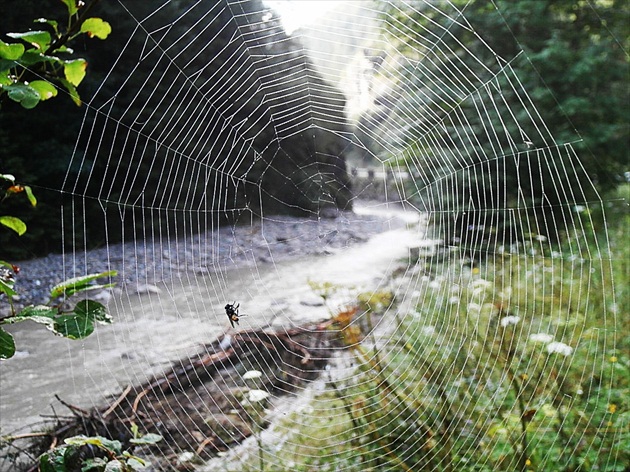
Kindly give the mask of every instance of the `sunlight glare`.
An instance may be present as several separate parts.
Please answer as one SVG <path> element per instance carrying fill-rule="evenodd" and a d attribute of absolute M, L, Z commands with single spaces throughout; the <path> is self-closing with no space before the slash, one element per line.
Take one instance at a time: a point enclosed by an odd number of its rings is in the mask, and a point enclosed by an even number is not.
<path fill-rule="evenodd" d="M 320 0 L 264 0 L 264 4 L 275 11 L 280 17 L 287 34 L 291 34 L 296 30 L 303 26 L 315 23 L 326 13 L 333 9 L 338 7 L 345 3 L 344 1 Z"/>

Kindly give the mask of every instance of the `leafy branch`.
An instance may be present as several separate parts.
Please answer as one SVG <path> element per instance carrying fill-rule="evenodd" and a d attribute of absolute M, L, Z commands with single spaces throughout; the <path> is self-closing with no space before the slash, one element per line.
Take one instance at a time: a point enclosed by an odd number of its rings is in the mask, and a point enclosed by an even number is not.
<path fill-rule="evenodd" d="M 10 99 L 21 104 L 25 109 L 32 109 L 40 102 L 56 96 L 59 88 L 64 88 L 77 106 L 82 104 L 77 88 L 86 75 L 87 61 L 82 58 L 73 57 L 74 51 L 66 45 L 80 35 L 86 34 L 91 38 L 105 39 L 111 33 L 111 25 L 100 18 L 89 16 L 90 10 L 101 0 L 94 0 L 85 4 L 81 1 L 69 0 L 61 0 L 67 7 L 68 22 L 66 28 L 61 27 L 57 21 L 44 18 L 40 18 L 35 20 L 43 29 L 14 33 L 7 33 L 6 36 L 20 41 L 11 44 L 0 40 L 0 104 L 6 95 Z"/>
<path fill-rule="evenodd" d="M 94 282 L 101 278 L 117 276 L 115 271 L 109 271 L 68 279 L 52 287 L 49 294 L 50 298 L 46 305 L 29 305 L 16 312 L 13 305 L 13 298 L 19 294 L 15 289 L 15 279 L 20 271 L 19 267 L 6 261 L 0 260 L 0 297 L 4 296 L 8 299 L 11 310 L 11 314 L 0 319 L 0 325 L 12 324 L 30 320 L 44 325 L 54 333 L 72 339 L 79 339 L 89 336 L 94 330 L 96 324 L 110 324 L 112 321 L 106 310 L 105 306 L 98 302 L 86 299 L 80 301 L 71 309 L 66 309 L 67 300 L 75 294 L 112 287 L 113 283 L 99 284 Z M 0 203 L 18 194 L 24 194 L 32 206 L 36 206 L 37 201 L 30 187 L 16 183 L 14 175 L 0 173 L 0 180 L 9 185 L 0 199 Z M 11 358 L 16 352 L 15 342 L 12 335 L 0 327 L 0 360 Z M 0 225 L 10 229 L 21 235 L 27 231 L 26 223 L 14 216 L 0 215 Z"/>
<path fill-rule="evenodd" d="M 82 471 L 91 471 L 98 472 L 109 471 L 132 472 L 146 469 L 150 464 L 145 460 L 135 455 L 129 450 L 124 450 L 120 441 L 98 436 L 89 437 L 81 435 L 65 439 L 64 445 L 43 454 L 39 459 L 39 470 L 43 472 L 68 472 L 76 469 L 80 465 Z M 153 434 L 139 435 L 137 426 L 134 422 L 131 429 L 135 437 L 129 441 L 134 446 L 151 446 L 162 440 L 161 435 Z M 94 458 L 83 458 L 81 454 L 82 447 L 100 451 Z"/>
<path fill-rule="evenodd" d="M 50 302 L 45 305 L 28 305 L 18 312 L 0 319 L 0 325 L 13 324 L 29 320 L 42 324 L 56 334 L 71 339 L 82 339 L 93 333 L 96 324 L 111 324 L 112 320 L 104 305 L 93 300 L 88 299 L 80 300 L 72 309 L 64 309 L 67 298 L 74 294 L 86 292 L 92 290 L 113 287 L 113 283 L 101 284 L 91 284 L 94 280 L 104 277 L 112 277 L 116 275 L 116 271 L 108 271 L 100 273 L 88 275 L 67 280 L 53 287 L 50 292 Z M 0 359 L 8 359 L 15 354 L 15 343 L 12 335 L 0 327 Z M 0 276 L 0 293 L 6 295 L 9 300 L 18 293 L 14 290 L 15 278 L 11 275 L 8 269 L 4 269 Z M 0 261 L 0 265 L 12 267 L 14 271 L 17 266 L 12 266 L 4 261 Z M 52 301 L 60 297 L 61 301 L 57 302 Z"/>

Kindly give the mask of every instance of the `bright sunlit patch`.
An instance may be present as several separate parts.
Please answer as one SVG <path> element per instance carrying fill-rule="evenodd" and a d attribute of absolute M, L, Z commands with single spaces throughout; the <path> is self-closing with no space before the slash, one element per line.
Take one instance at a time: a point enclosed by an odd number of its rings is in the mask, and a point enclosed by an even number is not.
<path fill-rule="evenodd" d="M 331 10 L 340 6 L 346 2 L 342 1 L 314 0 L 264 0 L 265 5 L 273 9 L 280 17 L 287 34 L 291 34 L 300 27 L 316 23 L 323 15 Z"/>

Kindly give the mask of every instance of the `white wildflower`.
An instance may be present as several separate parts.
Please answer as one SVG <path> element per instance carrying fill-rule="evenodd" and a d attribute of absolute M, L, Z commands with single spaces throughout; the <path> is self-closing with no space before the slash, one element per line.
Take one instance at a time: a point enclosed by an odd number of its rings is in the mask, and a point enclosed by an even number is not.
<path fill-rule="evenodd" d="M 574 349 L 567 344 L 560 342 L 553 341 L 547 345 L 547 352 L 550 354 L 557 353 L 562 355 L 567 356 L 571 355 Z"/>
<path fill-rule="evenodd" d="M 475 289 L 478 288 L 484 289 L 492 287 L 492 282 L 486 280 L 481 278 L 477 279 L 475 279 L 471 284 L 471 288 Z"/>
<path fill-rule="evenodd" d="M 458 304 L 460 299 L 459 298 L 458 296 L 453 296 L 449 298 L 448 302 L 451 304 Z"/>
<path fill-rule="evenodd" d="M 538 241 L 543 242 L 547 241 L 547 237 L 543 235 L 535 235 L 534 239 Z"/>
<path fill-rule="evenodd" d="M 424 326 L 422 329 L 422 333 L 427 336 L 430 336 L 434 334 L 435 332 L 436 331 L 434 326 Z"/>
<path fill-rule="evenodd" d="M 255 389 L 253 389 L 248 392 L 248 400 L 252 403 L 260 402 L 261 401 L 265 399 L 271 395 L 267 392 L 262 390 Z"/>
<path fill-rule="evenodd" d="M 242 378 L 245 380 L 253 379 L 258 378 L 262 376 L 262 374 L 260 371 L 256 370 L 252 370 L 245 373 Z"/>
<path fill-rule="evenodd" d="M 549 342 L 553 341 L 554 336 L 546 333 L 538 333 L 530 335 L 529 339 L 534 342 L 551 343 Z"/>
<path fill-rule="evenodd" d="M 476 303 L 469 303 L 467 308 L 469 312 L 479 314 L 481 311 L 482 306 Z"/>
<path fill-rule="evenodd" d="M 506 316 L 502 318 L 501 317 L 500 324 L 502 327 L 506 327 L 510 325 L 515 325 L 520 321 L 520 317 L 519 316 L 515 316 L 509 315 L 511 316 Z"/>
<path fill-rule="evenodd" d="M 585 211 L 586 209 L 586 207 L 582 205 L 575 205 L 574 207 L 574 211 L 577 213 L 581 213 Z"/>
<path fill-rule="evenodd" d="M 194 453 L 189 451 L 185 451 L 179 455 L 177 460 L 181 463 L 191 462 L 195 457 Z"/>

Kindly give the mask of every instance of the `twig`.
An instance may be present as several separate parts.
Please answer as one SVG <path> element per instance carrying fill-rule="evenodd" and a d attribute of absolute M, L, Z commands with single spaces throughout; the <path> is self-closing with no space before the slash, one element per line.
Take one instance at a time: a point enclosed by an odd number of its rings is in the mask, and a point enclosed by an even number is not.
<path fill-rule="evenodd" d="M 146 388 L 148 389 L 144 389 L 141 393 L 137 395 L 133 403 L 132 410 L 133 413 L 136 414 L 139 403 L 142 398 L 148 394 L 151 390 L 151 388 Z"/>
<path fill-rule="evenodd" d="M 9 442 L 21 439 L 25 439 L 37 437 L 51 436 L 51 433 L 47 432 L 35 432 L 31 433 L 26 433 L 17 435 L 7 436 L 2 437 L 1 439 L 5 441 Z"/>
<path fill-rule="evenodd" d="M 131 385 L 130 385 L 126 387 L 126 388 L 123 392 L 109 408 L 103 413 L 102 418 L 105 418 L 116 409 L 123 400 L 124 400 L 131 390 Z"/>
<path fill-rule="evenodd" d="M 202 453 L 206 446 L 210 444 L 214 445 L 214 442 L 215 438 L 210 438 L 208 437 L 203 440 L 199 445 L 196 450 L 196 454 L 199 455 Z"/>
<path fill-rule="evenodd" d="M 77 416 L 79 416 L 83 418 L 91 416 L 89 412 L 76 406 L 70 404 L 61 399 L 56 393 L 54 396 L 61 404 L 65 406 L 73 412 Z"/>

